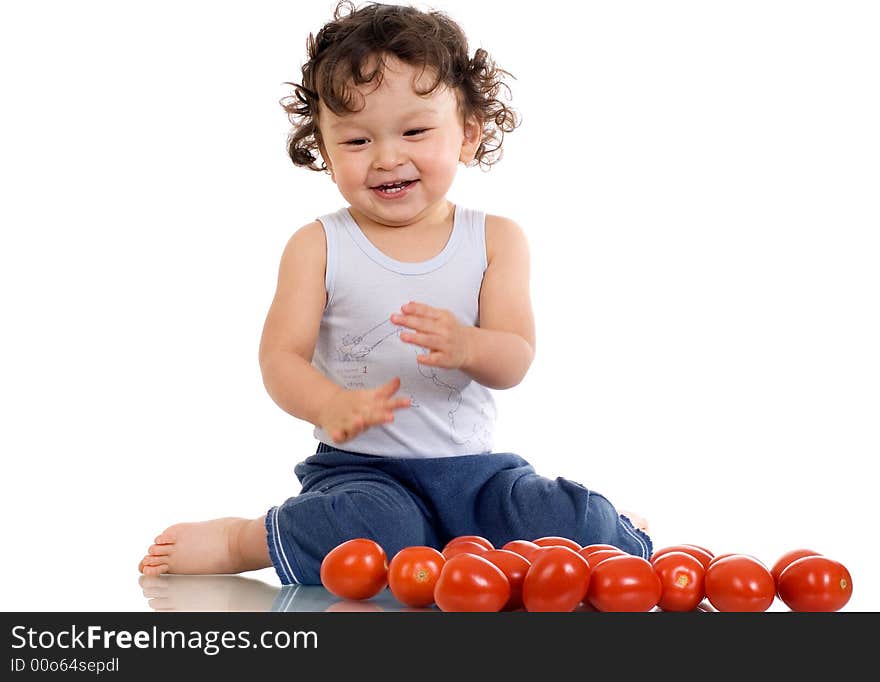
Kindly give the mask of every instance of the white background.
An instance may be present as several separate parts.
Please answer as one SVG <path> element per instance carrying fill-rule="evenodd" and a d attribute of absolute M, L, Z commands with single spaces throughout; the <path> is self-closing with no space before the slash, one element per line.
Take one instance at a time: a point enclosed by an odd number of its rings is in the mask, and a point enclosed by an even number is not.
<path fill-rule="evenodd" d="M 535 6 L 440 0 L 435 5 L 460 21 L 475 48 L 483 46 L 512 74 L 513 102 L 524 122 L 505 142 L 505 159 L 488 173 L 462 167 L 449 196 L 454 201 L 518 220 L 530 240 L 538 354 L 528 376 L 517 388 L 495 394 L 500 411 L 495 450 L 517 452 L 545 475 L 573 478 L 650 519 L 656 546 L 685 542 L 752 554 L 771 564 L 784 550 L 806 546 L 847 564 L 855 587 L 849 610 L 880 610 L 876 512 L 880 393 L 880 200 L 880 11 L 873 2 L 542 2 Z M 307 36 L 333 15 L 334 2 L 43 2 L 4 4 L 0 12 L 2 202 L 0 404 L 3 542 L 1 610 L 147 610 L 136 566 L 154 536 L 171 523 L 231 515 L 255 517 L 299 491 L 292 467 L 315 449 L 310 426 L 281 412 L 262 387 L 256 353 L 283 246 L 296 228 L 344 204 L 327 176 L 294 167 L 284 154 L 288 122 L 278 102 L 299 77 Z M 280 585 L 270 568 L 256 577 Z"/>

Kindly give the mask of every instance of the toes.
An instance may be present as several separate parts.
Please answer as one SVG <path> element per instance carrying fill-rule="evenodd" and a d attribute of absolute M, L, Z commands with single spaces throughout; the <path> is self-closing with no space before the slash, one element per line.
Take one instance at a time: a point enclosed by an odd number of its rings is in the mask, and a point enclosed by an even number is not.
<path fill-rule="evenodd" d="M 647 519 L 639 515 L 629 511 L 620 510 L 620 514 L 628 518 L 635 527 L 647 533 L 649 525 Z"/>
<path fill-rule="evenodd" d="M 170 552 L 170 548 L 169 544 L 153 544 L 148 550 L 148 555 L 159 556 L 168 556 Z"/>
<path fill-rule="evenodd" d="M 149 556 L 149 555 L 143 558 L 138 568 L 139 571 L 145 575 L 160 575 L 163 573 L 167 573 L 169 569 L 164 557 Z"/>
<path fill-rule="evenodd" d="M 145 567 L 153 567 L 167 564 L 167 558 L 162 556 L 146 555 L 141 561 L 139 566 L 142 570 Z"/>
<path fill-rule="evenodd" d="M 168 544 L 176 542 L 181 528 L 192 524 L 175 524 L 168 527 L 153 540 L 157 544 Z"/>

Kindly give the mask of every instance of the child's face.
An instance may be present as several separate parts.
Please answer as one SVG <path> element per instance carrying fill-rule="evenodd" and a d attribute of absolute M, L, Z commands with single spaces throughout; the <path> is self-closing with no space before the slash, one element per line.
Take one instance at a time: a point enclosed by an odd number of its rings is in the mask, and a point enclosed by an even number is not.
<path fill-rule="evenodd" d="M 430 75 L 420 75 L 422 70 L 388 57 L 382 83 L 377 89 L 373 83 L 358 87 L 364 103 L 362 110 L 339 117 L 320 104 L 319 123 L 322 140 L 322 155 L 340 192 L 352 207 L 377 223 L 390 226 L 409 225 L 429 215 L 432 210 L 445 205 L 445 196 L 453 181 L 458 163 L 471 161 L 479 144 L 480 128 L 476 121 L 463 123 L 454 92 L 442 86 L 427 96 L 421 97 L 413 90 L 413 82 L 425 87 L 431 84 Z M 382 184 L 413 181 L 402 189 L 379 188 Z"/>

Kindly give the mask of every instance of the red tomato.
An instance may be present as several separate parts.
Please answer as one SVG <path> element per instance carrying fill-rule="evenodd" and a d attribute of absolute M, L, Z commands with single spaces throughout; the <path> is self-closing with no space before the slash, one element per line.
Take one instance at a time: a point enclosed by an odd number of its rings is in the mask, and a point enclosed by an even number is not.
<path fill-rule="evenodd" d="M 339 544 L 324 556 L 320 569 L 320 578 L 324 587 L 333 594 L 341 598 L 355 600 L 368 599 L 379 593 L 387 584 L 387 571 L 388 567 L 386 554 L 383 548 L 373 540 L 365 538 L 354 538 Z"/>
<path fill-rule="evenodd" d="M 448 545 L 443 549 L 442 554 L 447 560 L 459 554 L 468 553 L 480 555 L 488 551 L 483 544 L 473 541 L 463 540 Z"/>
<path fill-rule="evenodd" d="M 613 556 L 600 562 L 593 568 L 587 597 L 592 606 L 603 612 L 618 612 L 622 611 L 639 612 L 649 611 L 656 606 L 661 596 L 662 588 L 660 579 L 649 561 L 638 556 L 623 553 L 619 556 Z"/>
<path fill-rule="evenodd" d="M 534 544 L 544 547 L 551 546 L 565 546 L 577 552 L 583 547 L 580 544 L 568 538 L 557 536 L 545 536 L 534 540 L 533 539 Z"/>
<path fill-rule="evenodd" d="M 727 552 L 729 553 L 724 553 L 717 555 L 709 562 L 709 566 L 721 559 L 731 556 L 737 555 L 741 555 L 741 553 L 731 552 Z"/>
<path fill-rule="evenodd" d="M 542 548 L 534 553 L 532 562 L 523 582 L 522 595 L 523 603 L 527 611 L 558 612 L 571 612 L 585 597 L 590 581 L 590 568 L 586 559 L 569 547 L 558 545 L 550 545 Z"/>
<path fill-rule="evenodd" d="M 778 582 L 779 598 L 793 611 L 830 612 L 839 610 L 850 600 L 853 588 L 852 579 L 848 570 L 842 563 L 820 555 L 809 555 L 792 561 L 780 574 Z"/>
<path fill-rule="evenodd" d="M 820 553 L 804 548 L 798 548 L 786 552 L 779 557 L 771 569 L 771 574 L 778 586 L 779 576 L 784 569 L 795 560 L 807 556 L 816 556 Z"/>
<path fill-rule="evenodd" d="M 619 550 L 619 548 L 613 545 L 599 543 L 601 544 L 592 544 L 584 546 L 579 552 L 582 556 L 587 557 L 594 552 L 602 550 Z"/>
<path fill-rule="evenodd" d="M 539 549 L 541 547 L 530 541 L 519 539 L 504 544 L 501 549 L 512 551 L 522 556 L 528 560 L 531 560 L 531 556 L 535 550 Z"/>
<path fill-rule="evenodd" d="M 476 535 L 461 535 L 453 538 L 447 542 L 442 551 L 444 551 L 450 547 L 460 542 L 473 542 L 483 546 L 487 551 L 495 548 L 493 544 L 489 540 L 484 537 Z"/>
<path fill-rule="evenodd" d="M 653 564 L 654 560 L 665 553 L 672 551 L 679 551 L 687 553 L 693 556 L 699 560 L 706 570 L 714 557 L 711 552 L 695 545 L 685 544 L 679 544 L 666 547 L 658 550 L 653 553 L 650 560 Z"/>
<path fill-rule="evenodd" d="M 431 546 L 409 546 L 398 551 L 391 559 L 388 569 L 388 587 L 397 600 L 409 607 L 428 607 L 434 602 L 433 591 L 441 570 L 446 560 L 441 552 Z"/>
<path fill-rule="evenodd" d="M 651 563 L 661 582 L 662 590 L 658 605 L 663 611 L 694 611 L 705 596 L 704 585 L 705 570 L 701 562 L 694 556 L 684 552 L 675 551 L 663 553 Z"/>
<path fill-rule="evenodd" d="M 767 610 L 775 598 L 775 584 L 769 569 L 760 561 L 754 557 L 743 554 L 733 554 L 713 562 L 705 573 L 705 588 L 706 596 L 712 605 L 719 611 L 729 612 L 733 611 L 762 612 Z"/>
<path fill-rule="evenodd" d="M 596 550 L 588 554 L 584 554 L 583 551 L 579 552 L 585 558 L 592 569 L 599 563 L 606 559 L 614 556 L 625 555 L 626 553 L 619 549 L 615 548 L 610 549 Z"/>
<path fill-rule="evenodd" d="M 714 553 L 710 550 L 702 546 L 691 543 L 685 543 L 687 546 L 696 548 L 701 550 L 714 557 Z"/>
<path fill-rule="evenodd" d="M 523 582 L 531 564 L 525 557 L 510 550 L 498 549 L 492 549 L 480 555 L 499 567 L 508 579 L 510 586 L 510 597 L 502 610 L 511 611 L 523 608 L 522 592 Z"/>
<path fill-rule="evenodd" d="M 446 560 L 434 588 L 434 601 L 441 611 L 468 612 L 496 612 L 501 610 L 510 598 L 510 584 L 503 571 L 497 566 L 481 556 L 468 553 L 463 553 Z"/>

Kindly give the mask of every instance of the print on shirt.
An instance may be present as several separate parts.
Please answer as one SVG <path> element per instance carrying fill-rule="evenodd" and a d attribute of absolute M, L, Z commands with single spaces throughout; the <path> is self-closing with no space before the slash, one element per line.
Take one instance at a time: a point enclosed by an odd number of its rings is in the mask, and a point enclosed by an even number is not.
<path fill-rule="evenodd" d="M 450 437 L 454 443 L 461 445 L 476 439 L 483 448 L 490 448 L 491 434 L 489 428 L 489 422 L 495 417 L 487 414 L 488 403 L 480 402 L 480 418 L 469 427 L 456 421 L 456 413 L 461 406 L 463 397 L 461 390 L 443 381 L 438 374 L 435 368 L 417 363 L 419 372 L 424 377 L 429 380 L 436 386 L 447 391 L 447 400 L 450 406 L 447 415 L 451 426 Z M 416 354 L 429 354 L 429 350 L 421 347 Z"/>
<path fill-rule="evenodd" d="M 417 355 L 430 353 L 428 349 L 414 346 L 414 361 L 420 375 L 430 382 L 435 388 L 447 393 L 449 430 L 450 440 L 459 445 L 474 441 L 478 442 L 482 448 L 489 448 L 491 441 L 491 425 L 495 415 L 487 411 L 492 407 L 490 403 L 482 402 L 480 406 L 480 413 L 474 424 L 464 424 L 457 416 L 463 400 L 462 389 L 443 380 L 436 368 L 419 364 L 415 358 Z M 397 325 L 386 319 L 360 334 L 345 334 L 336 348 L 336 361 L 348 365 L 336 367 L 347 388 L 355 390 L 366 388 L 366 376 L 368 372 L 368 355 L 386 339 L 398 336 L 406 328 Z M 420 407 L 417 395 L 414 391 L 410 396 L 412 409 Z"/>

